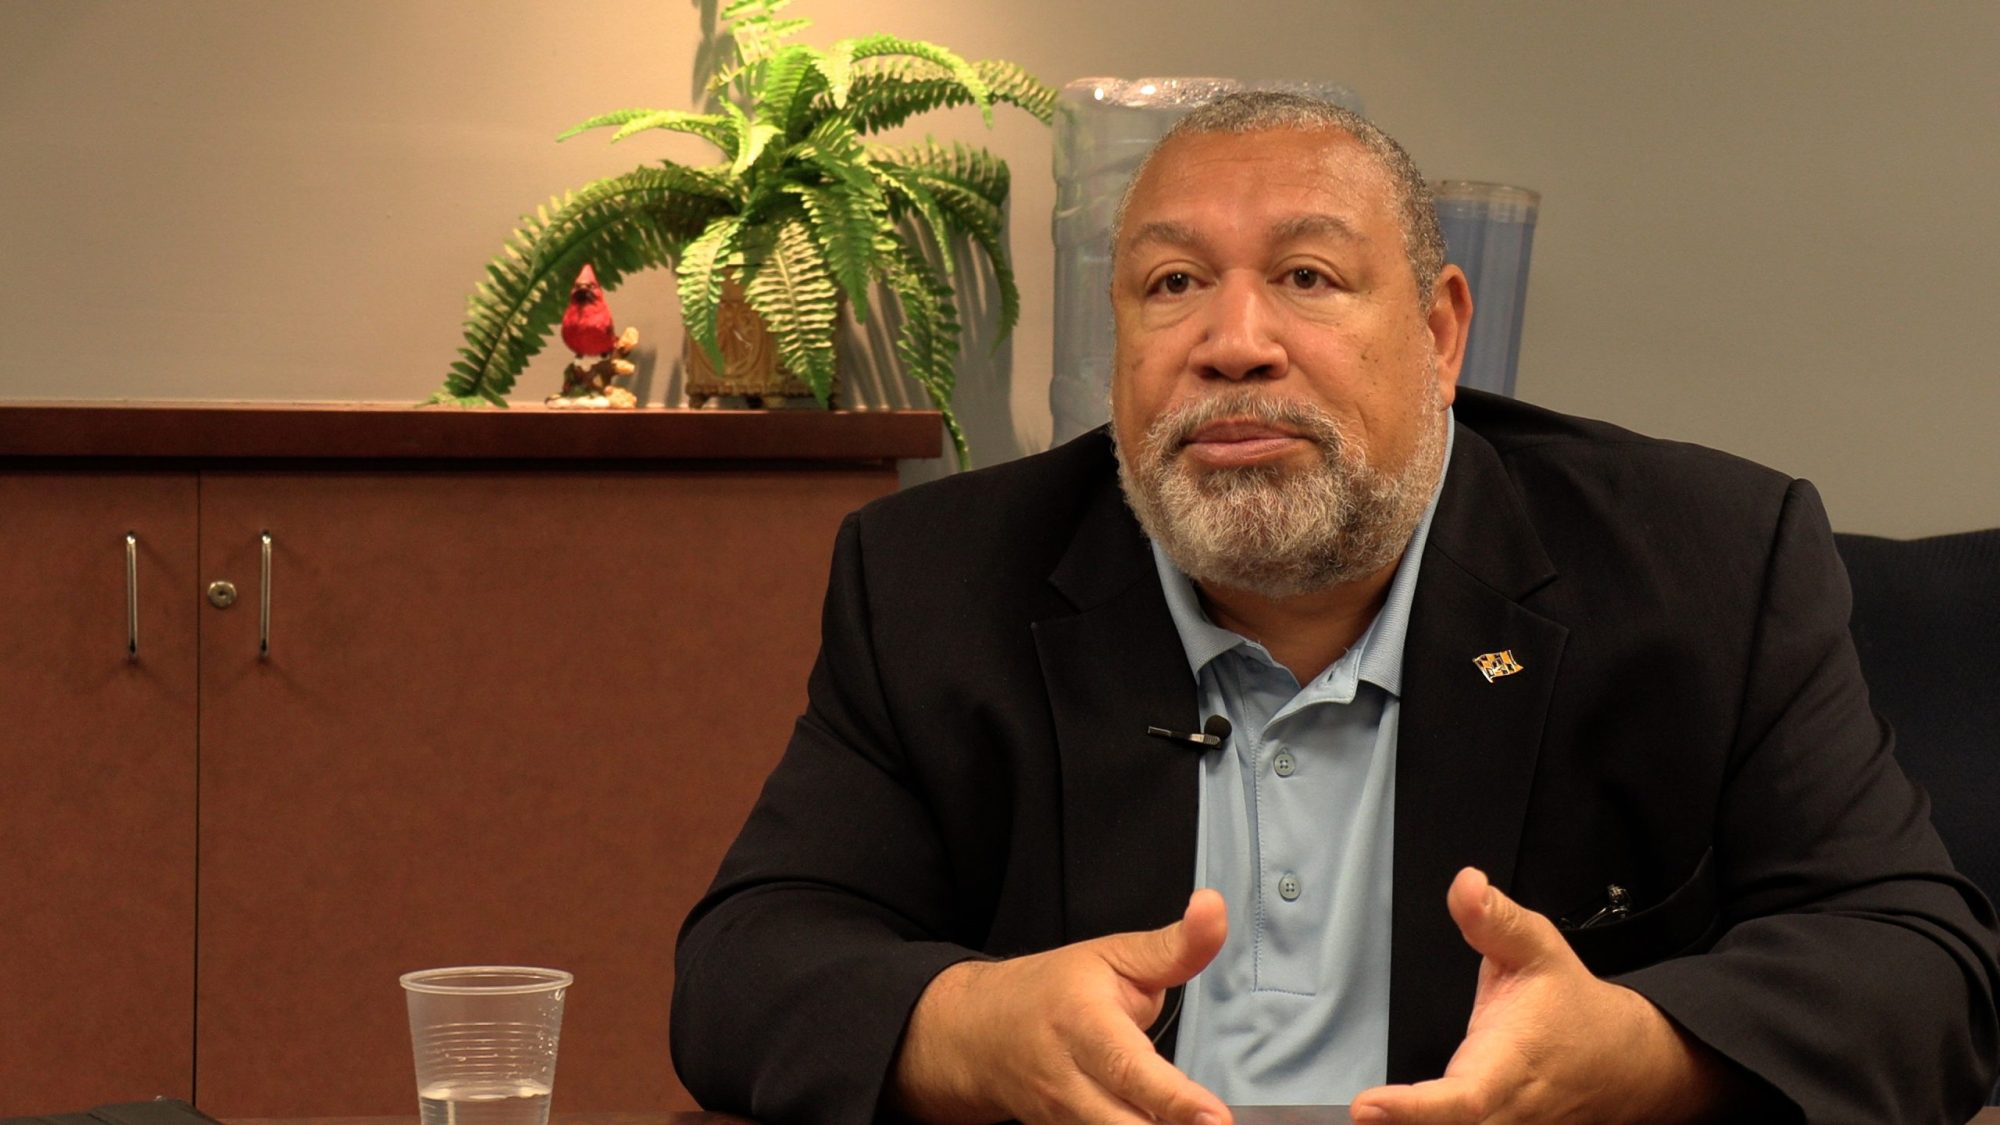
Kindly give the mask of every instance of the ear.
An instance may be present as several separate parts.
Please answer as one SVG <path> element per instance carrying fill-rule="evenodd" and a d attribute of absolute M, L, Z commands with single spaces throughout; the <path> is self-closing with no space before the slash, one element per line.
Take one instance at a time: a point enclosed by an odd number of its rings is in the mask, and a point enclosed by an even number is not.
<path fill-rule="evenodd" d="M 1441 401 L 1448 406 L 1454 403 L 1457 383 L 1463 361 L 1473 310 L 1473 302 L 1467 278 L 1459 265 L 1447 264 L 1442 267 L 1435 284 L 1433 297 L 1426 321 L 1440 389 Z"/>

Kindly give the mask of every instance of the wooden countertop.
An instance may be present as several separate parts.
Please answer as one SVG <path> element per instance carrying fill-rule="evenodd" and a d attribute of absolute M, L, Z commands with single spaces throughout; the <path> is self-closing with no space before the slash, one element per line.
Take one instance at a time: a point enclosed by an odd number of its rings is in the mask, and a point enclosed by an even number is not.
<path fill-rule="evenodd" d="M 621 411 L 554 410 L 534 404 L 505 409 L 373 403 L 135 402 L 2 402 L 0 406 L 0 458 L 301 459 L 496 460 L 503 459 L 824 461 L 877 462 L 940 456 L 943 442 L 939 416 L 935 411 L 709 410 L 649 408 Z"/>
<path fill-rule="evenodd" d="M 550 1125 L 755 1125 L 750 1120 L 722 1113 L 672 1113 L 658 1110 L 654 1113 L 564 1113 L 557 1111 L 550 1116 Z M 1236 1109 L 1236 1125 L 1347 1125 L 1349 1108 L 1342 1105 L 1247 1105 Z M 237 1117 L 229 1125 L 416 1125 L 416 1115 L 405 1117 L 292 1117 L 285 1119 L 270 1117 Z M 1982 1109 L 1969 1125 L 2000 1125 L 2000 1109 Z"/>
<path fill-rule="evenodd" d="M 552 1114 L 551 1125 L 755 1125 L 746 1119 L 725 1114 L 700 1112 L 568 1113 L 558 1111 Z M 1237 1125 L 1345 1125 L 1349 1120 L 1346 1107 L 1238 1107 L 1233 1111 Z M 382 1118 L 232 1119 L 229 1125 L 417 1125 L 413 1115 L 407 1118 Z M 1969 1125 L 2000 1125 L 2000 1108 L 1987 1108 L 1974 1117 Z"/>

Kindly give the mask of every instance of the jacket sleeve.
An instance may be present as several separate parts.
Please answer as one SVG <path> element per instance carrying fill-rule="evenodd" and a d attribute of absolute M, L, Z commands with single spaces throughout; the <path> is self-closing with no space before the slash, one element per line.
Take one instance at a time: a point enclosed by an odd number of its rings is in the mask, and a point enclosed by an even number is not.
<path fill-rule="evenodd" d="M 1873 714 L 1848 627 L 1850 595 L 1817 494 L 1802 480 L 1786 496 L 1765 569 L 1764 590 L 1734 755 L 1718 811 L 1715 858 L 1726 905 L 1725 932 L 1707 952 L 1669 960 L 1614 979 L 1646 996 L 1690 1033 L 1777 1088 L 1812 1122 L 1962 1122 L 1976 1112 L 1993 1084 L 1997 1056 L 1995 997 L 2000 978 L 1992 908 L 1974 887 L 1955 874 L 1928 817 L 1928 798 L 1895 765 L 1891 733 Z"/>
<path fill-rule="evenodd" d="M 941 834 L 914 783 L 878 678 L 859 522 L 851 515 L 838 536 L 823 617 L 821 650 L 809 681 L 807 709 L 714 882 L 682 927 L 677 954 L 671 1030 L 674 1062 L 682 1081 L 704 1107 L 753 1116 L 763 1122 L 867 1122 L 876 1118 L 908 1014 L 930 979 L 949 965 L 981 954 L 939 937 L 949 931 L 953 893 Z"/>

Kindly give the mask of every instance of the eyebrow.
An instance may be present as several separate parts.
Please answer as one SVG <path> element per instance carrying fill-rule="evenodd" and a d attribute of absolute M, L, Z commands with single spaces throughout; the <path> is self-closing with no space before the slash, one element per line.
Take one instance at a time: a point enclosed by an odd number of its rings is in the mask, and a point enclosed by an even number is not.
<path fill-rule="evenodd" d="M 1128 247 L 1135 247 L 1151 242 L 1158 242 L 1181 248 L 1198 248 L 1206 243 L 1192 227 L 1185 224 L 1168 221 L 1153 221 L 1144 224 L 1135 229 L 1127 243 Z"/>
<path fill-rule="evenodd" d="M 1339 216 L 1323 213 L 1311 213 L 1290 217 L 1273 224 L 1270 234 L 1273 241 L 1283 243 L 1309 237 L 1327 237 L 1348 242 L 1365 242 L 1369 239 L 1353 225 Z M 1206 245 L 1206 240 L 1190 225 L 1170 221 L 1152 221 L 1135 228 L 1127 245 L 1133 248 L 1153 241 L 1177 247 L 1198 249 Z"/>
<path fill-rule="evenodd" d="M 1366 242 L 1368 237 L 1342 217 L 1324 213 L 1312 213 L 1285 219 L 1274 225 L 1271 232 L 1274 240 L 1281 243 L 1312 236 L 1329 237 L 1348 242 Z"/>

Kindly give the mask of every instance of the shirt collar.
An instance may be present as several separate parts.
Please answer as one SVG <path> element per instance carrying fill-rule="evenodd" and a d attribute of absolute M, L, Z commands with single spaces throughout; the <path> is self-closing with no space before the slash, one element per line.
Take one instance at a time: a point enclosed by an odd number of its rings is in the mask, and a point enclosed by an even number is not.
<path fill-rule="evenodd" d="M 1445 421 L 1447 438 L 1439 480 L 1393 575 L 1383 606 L 1353 649 L 1324 674 L 1337 674 L 1336 670 L 1357 669 L 1352 674 L 1400 698 L 1403 656 L 1410 612 L 1423 552 L 1449 467 L 1455 438 L 1455 419 L 1448 408 Z M 1192 672 L 1198 679 L 1203 668 L 1222 654 L 1240 646 L 1254 646 L 1254 642 L 1207 619 L 1192 581 L 1175 566 L 1157 542 L 1151 542 L 1152 552 L 1167 605 Z"/>

